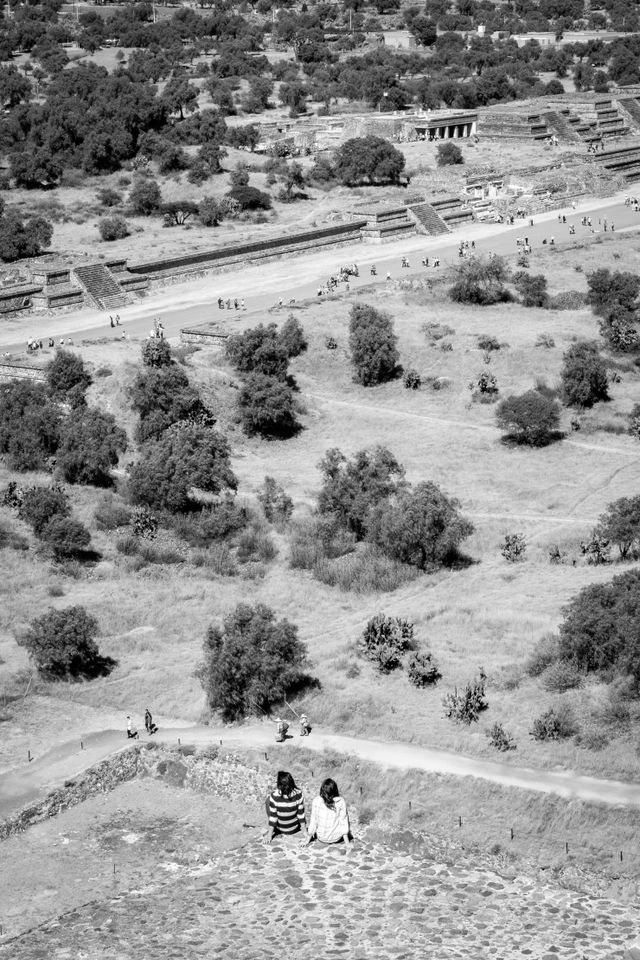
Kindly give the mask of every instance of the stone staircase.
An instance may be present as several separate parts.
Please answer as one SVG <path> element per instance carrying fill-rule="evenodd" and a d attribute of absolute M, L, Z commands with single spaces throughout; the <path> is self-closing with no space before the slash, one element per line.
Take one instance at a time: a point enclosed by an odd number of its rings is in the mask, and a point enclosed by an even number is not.
<path fill-rule="evenodd" d="M 479 112 L 478 133 L 483 136 L 494 137 L 502 139 L 531 140 L 542 140 L 552 135 L 542 113 L 519 114 L 514 111 L 505 111 L 498 109 L 489 109 Z"/>
<path fill-rule="evenodd" d="M 569 118 L 570 114 L 569 110 L 551 110 L 543 112 L 542 116 L 551 132 L 555 134 L 559 140 L 570 142 L 581 142 L 581 138 L 575 128 L 575 125 L 570 122 Z"/>
<path fill-rule="evenodd" d="M 106 265 L 101 262 L 87 265 L 74 267 L 72 272 L 77 283 L 84 291 L 89 300 L 100 309 L 108 310 L 124 306 L 131 301 Z"/>
<path fill-rule="evenodd" d="M 611 148 L 593 155 L 593 162 L 603 166 L 611 172 L 622 175 L 627 182 L 631 183 L 640 180 L 640 139 L 635 142 L 615 149 Z"/>
<path fill-rule="evenodd" d="M 415 221 L 418 232 L 432 236 L 442 235 L 449 232 L 449 228 L 433 207 L 433 205 L 424 201 L 410 204 L 407 208 L 409 214 Z"/>
<path fill-rule="evenodd" d="M 461 200 L 459 197 L 447 197 L 431 201 L 431 204 L 436 213 L 446 225 L 449 230 L 467 223 L 473 222 L 474 216 L 472 208 Z"/>
<path fill-rule="evenodd" d="M 343 847 L 300 847 L 298 838 L 278 838 L 265 849 L 257 838 L 175 876 L 157 871 L 132 889 L 107 898 L 91 900 L 0 945 L 0 960 L 69 960 L 83 956 L 94 960 L 211 960 L 279 960 L 286 955 L 301 960 L 475 960 L 621 960 L 637 956 L 633 947 L 639 943 L 637 903 L 625 904 L 571 888 L 551 878 L 524 874 L 506 864 L 484 865 L 403 831 L 378 839 L 357 839 L 347 856 Z"/>
<path fill-rule="evenodd" d="M 640 133 L 640 104 L 637 98 L 629 98 L 627 99 L 618 100 L 618 107 L 626 117 L 628 123 L 635 133 Z"/>

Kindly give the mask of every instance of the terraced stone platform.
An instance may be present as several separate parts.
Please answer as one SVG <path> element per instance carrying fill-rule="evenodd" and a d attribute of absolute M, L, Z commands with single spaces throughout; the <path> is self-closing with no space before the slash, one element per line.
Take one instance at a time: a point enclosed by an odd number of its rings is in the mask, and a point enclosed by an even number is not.
<path fill-rule="evenodd" d="M 575 892 L 525 875 L 502 875 L 467 861 L 452 862 L 444 850 L 424 845 L 357 841 L 348 855 L 340 848 L 301 847 L 293 840 L 280 839 L 265 849 L 257 839 L 200 867 L 189 875 L 104 901 L 89 903 L 0 946 L 1 960 L 189 960 L 206 957 L 233 960 L 344 958 L 351 960 L 423 960 L 510 960 L 515 957 L 531 960 L 605 960 L 634 957 L 633 944 L 639 942 L 638 904 L 623 904 Z"/>

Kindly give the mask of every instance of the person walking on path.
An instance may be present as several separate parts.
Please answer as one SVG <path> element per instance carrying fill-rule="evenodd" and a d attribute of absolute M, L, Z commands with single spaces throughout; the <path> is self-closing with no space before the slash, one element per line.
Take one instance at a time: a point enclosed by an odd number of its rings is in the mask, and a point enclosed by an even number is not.
<path fill-rule="evenodd" d="M 276 742 L 285 742 L 287 738 L 287 732 L 289 727 L 289 723 L 281 718 L 277 717 L 273 721 L 277 724 L 276 735 Z"/>
<path fill-rule="evenodd" d="M 276 788 L 266 799 L 265 806 L 268 822 L 268 828 L 263 838 L 263 842 L 266 846 L 271 843 L 278 834 L 289 836 L 303 832 L 306 836 L 307 830 L 303 794 L 297 787 L 291 774 L 286 771 L 278 771 L 276 781 Z"/>
<path fill-rule="evenodd" d="M 148 735 L 151 735 L 157 732 L 157 726 L 154 722 L 151 714 L 148 708 L 146 707 L 144 721 L 145 719 L 145 728 Z"/>
<path fill-rule="evenodd" d="M 351 844 L 351 838 L 347 808 L 344 799 L 340 796 L 337 785 L 333 779 L 327 778 L 322 783 L 318 797 L 314 798 L 312 804 L 307 843 L 311 843 L 313 839 L 322 844 L 331 845 L 338 843 L 345 843 L 348 851 Z"/>
<path fill-rule="evenodd" d="M 130 715 L 127 715 L 127 739 L 139 739 L 139 735 L 137 730 L 133 726 L 132 721 Z"/>

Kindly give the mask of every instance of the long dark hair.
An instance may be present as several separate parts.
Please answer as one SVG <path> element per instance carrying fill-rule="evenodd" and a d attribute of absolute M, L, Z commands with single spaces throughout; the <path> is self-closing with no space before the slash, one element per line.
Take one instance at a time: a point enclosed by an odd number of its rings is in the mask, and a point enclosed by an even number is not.
<path fill-rule="evenodd" d="M 298 791 L 294 780 L 291 774 L 285 771 L 279 771 L 277 774 L 277 786 L 278 790 L 283 796 L 288 797 Z"/>
<path fill-rule="evenodd" d="M 333 779 L 327 777 L 323 782 L 320 788 L 320 797 L 328 808 L 332 810 L 335 808 L 335 799 L 339 797 L 339 791 L 337 785 Z"/>

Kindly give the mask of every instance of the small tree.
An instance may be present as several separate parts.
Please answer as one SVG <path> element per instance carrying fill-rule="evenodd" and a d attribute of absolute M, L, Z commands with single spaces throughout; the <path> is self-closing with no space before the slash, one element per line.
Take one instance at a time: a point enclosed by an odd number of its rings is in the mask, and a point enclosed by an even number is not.
<path fill-rule="evenodd" d="M 129 235 L 129 230 L 127 222 L 124 217 L 116 215 L 98 220 L 98 229 L 102 240 L 106 242 L 112 242 L 121 239 L 123 239 Z"/>
<path fill-rule="evenodd" d="M 510 277 L 505 258 L 494 256 L 489 258 L 479 257 L 472 257 L 462 262 L 455 270 L 455 282 L 449 292 L 451 299 L 456 302 L 481 305 L 487 305 L 507 301 L 512 298 L 504 285 Z"/>
<path fill-rule="evenodd" d="M 190 200 L 166 201 L 160 207 L 160 212 L 164 218 L 165 226 L 178 226 L 183 225 L 193 216 L 198 214 L 198 204 Z"/>
<path fill-rule="evenodd" d="M 285 343 L 275 324 L 259 325 L 240 334 L 228 337 L 225 347 L 226 356 L 240 374 L 254 373 L 286 380 L 290 354 Z"/>
<path fill-rule="evenodd" d="M 637 552 L 640 547 L 640 496 L 633 497 L 623 497 L 609 504 L 607 510 L 599 519 L 597 530 L 598 537 L 617 546 L 621 559 L 625 560 L 632 549 Z"/>
<path fill-rule="evenodd" d="M 257 497 L 263 509 L 266 519 L 270 522 L 281 526 L 288 522 L 293 511 L 293 501 L 286 493 L 283 487 L 272 476 L 265 476 L 262 487 L 258 493 Z"/>
<path fill-rule="evenodd" d="M 92 378 L 79 355 L 63 349 L 58 349 L 53 359 L 47 364 L 45 371 L 48 387 L 51 394 L 55 399 L 67 401 L 73 403 L 83 403 L 85 392 L 92 382 Z"/>
<path fill-rule="evenodd" d="M 374 135 L 346 140 L 336 152 L 333 165 L 334 174 L 346 185 L 353 186 L 362 183 L 387 183 L 398 184 L 406 163 L 405 156 L 387 140 Z"/>
<path fill-rule="evenodd" d="M 512 736 L 506 731 L 501 723 L 497 722 L 487 731 L 487 735 L 490 745 L 499 751 L 504 752 L 516 749 L 516 745 Z"/>
<path fill-rule="evenodd" d="M 609 399 L 607 374 L 605 363 L 600 355 L 596 344 L 592 342 L 580 341 L 569 347 L 564 355 L 561 377 L 564 400 L 570 406 L 589 408 L 599 401 L 605 401 Z"/>
<path fill-rule="evenodd" d="M 220 711 L 223 721 L 235 721 L 247 716 L 268 712 L 273 705 L 317 682 L 307 673 L 308 663 L 306 646 L 298 637 L 297 627 L 285 619 L 277 621 L 274 612 L 262 603 L 254 606 L 241 603 L 225 619 L 222 627 L 210 626 L 204 642 L 204 661 L 198 672 L 210 709 Z"/>
<path fill-rule="evenodd" d="M 5 457 L 6 465 L 12 470 L 22 471 L 47 469 L 51 458 L 57 450 L 62 415 L 59 407 L 48 400 L 46 385 L 32 381 L 15 381 L 0 384 L 0 453 Z"/>
<path fill-rule="evenodd" d="M 610 544 L 608 539 L 604 536 L 600 530 L 596 528 L 591 534 L 588 540 L 581 541 L 580 548 L 582 554 L 589 565 L 604 565 L 610 563 Z"/>
<path fill-rule="evenodd" d="M 160 187 L 156 181 L 139 175 L 135 179 L 129 194 L 129 203 L 133 212 L 138 215 L 149 216 L 158 210 L 162 200 Z"/>
<path fill-rule="evenodd" d="M 578 732 L 578 727 L 571 707 L 567 704 L 559 704 L 545 712 L 535 719 L 532 727 L 531 734 L 534 739 L 540 741 L 555 741 L 573 736 Z"/>
<path fill-rule="evenodd" d="M 91 679 L 109 674 L 117 664 L 113 658 L 101 656 L 95 638 L 99 623 L 80 605 L 58 610 L 52 609 L 45 615 L 32 621 L 26 633 L 17 639 L 18 644 L 25 647 L 33 660 L 39 673 L 47 679 L 55 680 L 66 679 Z"/>
<path fill-rule="evenodd" d="M 174 513 L 189 511 L 198 506 L 197 490 L 213 494 L 236 489 L 237 481 L 230 465 L 230 451 L 228 441 L 215 430 L 203 426 L 188 424 L 177 424 L 164 431 L 159 440 L 145 444 L 141 460 L 130 468 L 128 485 L 131 502 L 159 510 L 165 509 Z"/>
<path fill-rule="evenodd" d="M 372 513 L 377 506 L 385 502 L 405 488 L 404 469 L 387 448 L 380 446 L 374 448 L 360 450 L 349 461 L 338 448 L 330 448 L 319 465 L 323 478 L 323 483 L 318 498 L 318 510 L 322 515 L 333 517 L 340 528 L 354 534 L 359 541 L 366 535 Z"/>
<path fill-rule="evenodd" d="M 127 446 L 127 437 L 125 431 L 118 426 L 112 414 L 93 408 L 79 408 L 71 413 L 62 425 L 56 463 L 58 472 L 70 484 L 90 484 L 103 487 L 113 486 L 112 470 L 118 463 L 119 455 L 125 451 Z"/>
<path fill-rule="evenodd" d="M 525 307 L 546 307 L 548 303 L 547 280 L 544 275 L 531 275 L 523 271 L 518 271 L 512 278 L 515 287 L 521 297 L 522 303 Z"/>
<path fill-rule="evenodd" d="M 640 440 L 640 404 L 635 404 L 629 415 L 629 426 L 628 430 L 629 434 L 639 440 Z"/>
<path fill-rule="evenodd" d="M 232 188 L 225 196 L 235 201 L 239 206 L 241 210 L 270 210 L 272 206 L 272 202 L 270 196 L 257 188 L 249 186 L 243 186 Z"/>
<path fill-rule="evenodd" d="M 219 203 L 215 197 L 208 196 L 203 198 L 200 202 L 198 208 L 198 216 L 203 226 L 208 227 L 213 227 L 218 225 L 223 218 L 223 214 Z"/>
<path fill-rule="evenodd" d="M 351 308 L 349 342 L 351 354 L 351 360 L 355 370 L 354 380 L 364 386 L 373 386 L 389 380 L 397 375 L 399 355 L 391 316 L 368 305 L 356 304 Z"/>
<path fill-rule="evenodd" d="M 148 367 L 160 368 L 170 366 L 172 362 L 170 345 L 164 338 L 154 337 L 150 337 L 143 342 L 142 347 L 142 360 L 144 365 Z"/>
<path fill-rule="evenodd" d="M 535 389 L 518 396 L 510 396 L 501 401 L 496 410 L 496 420 L 498 425 L 505 433 L 505 439 L 510 439 L 522 444 L 538 447 L 547 445 L 557 434 L 560 421 L 560 406 L 556 401 L 544 396 Z"/>
<path fill-rule="evenodd" d="M 485 404 L 496 402 L 499 393 L 499 389 L 497 383 L 497 379 L 494 374 L 487 370 L 483 370 L 477 377 L 475 381 L 470 382 L 468 386 L 472 394 L 472 400 Z"/>
<path fill-rule="evenodd" d="M 473 533 L 473 525 L 458 512 L 458 500 L 447 497 L 434 482 L 423 482 L 410 489 L 401 491 L 394 500 L 380 503 L 372 513 L 368 527 L 368 536 L 389 556 L 424 570 L 430 570 L 450 561 L 456 556 L 460 543 Z"/>
<path fill-rule="evenodd" d="M 296 417 L 296 406 L 292 388 L 280 379 L 260 373 L 252 373 L 245 379 L 237 399 L 237 409 L 243 429 L 248 435 L 260 434 L 266 437 L 283 439 L 291 436 L 301 427 Z"/>
<path fill-rule="evenodd" d="M 307 350 L 308 342 L 304 334 L 304 330 L 298 320 L 291 313 L 285 322 L 281 327 L 277 336 L 278 342 L 290 359 L 299 356 Z"/>
<path fill-rule="evenodd" d="M 436 161 L 439 167 L 451 165 L 459 165 L 465 163 L 461 149 L 456 144 L 451 141 L 447 141 L 438 145 L 436 151 L 437 158 Z"/>
<path fill-rule="evenodd" d="M 523 561 L 526 553 L 526 542 L 523 536 L 519 534 L 506 534 L 501 547 L 501 554 L 506 560 L 513 563 Z"/>

